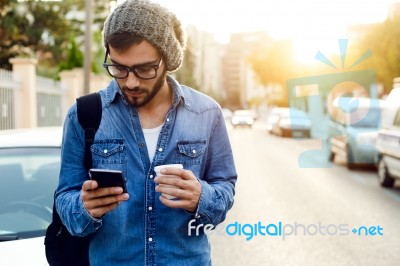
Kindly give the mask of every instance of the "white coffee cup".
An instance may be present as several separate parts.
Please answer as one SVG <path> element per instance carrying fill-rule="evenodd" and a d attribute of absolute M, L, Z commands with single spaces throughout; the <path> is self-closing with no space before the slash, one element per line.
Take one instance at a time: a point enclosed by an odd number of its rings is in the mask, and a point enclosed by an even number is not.
<path fill-rule="evenodd" d="M 183 169 L 183 165 L 181 164 L 167 164 L 165 165 L 161 165 L 154 167 L 154 171 L 155 171 L 157 176 L 161 176 L 164 174 L 161 174 L 161 170 L 165 168 L 174 168 Z M 162 193 L 163 196 L 169 199 L 173 199 L 177 197 L 169 195 L 168 194 Z M 162 186 L 176 188 L 178 187 L 171 185 L 159 184 L 159 186 Z"/>

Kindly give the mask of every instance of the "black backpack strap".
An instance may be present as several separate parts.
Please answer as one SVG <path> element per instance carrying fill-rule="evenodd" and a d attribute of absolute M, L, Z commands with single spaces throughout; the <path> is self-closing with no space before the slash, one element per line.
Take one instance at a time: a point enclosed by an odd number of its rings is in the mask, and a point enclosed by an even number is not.
<path fill-rule="evenodd" d="M 52 266 L 68 266 L 72 265 L 81 266 L 89 266 L 89 245 L 91 236 L 81 237 L 71 236 L 71 235 L 63 224 L 56 209 L 55 201 L 55 197 L 54 195 L 53 213 L 52 222 L 46 230 L 45 245 L 45 252 L 48 263 Z M 94 140 L 95 134 L 101 122 L 102 108 L 101 97 L 99 93 L 94 93 L 77 98 L 77 110 L 78 120 L 85 132 L 85 167 L 88 169 L 92 167 L 92 156 L 90 148 Z"/>
<path fill-rule="evenodd" d="M 77 110 L 78 120 L 85 132 L 85 165 L 87 169 L 92 168 L 92 158 L 90 148 L 94 140 L 95 134 L 100 124 L 102 115 L 102 107 L 101 98 L 100 94 L 96 92 L 80 97 L 76 99 L 77 103 Z"/>

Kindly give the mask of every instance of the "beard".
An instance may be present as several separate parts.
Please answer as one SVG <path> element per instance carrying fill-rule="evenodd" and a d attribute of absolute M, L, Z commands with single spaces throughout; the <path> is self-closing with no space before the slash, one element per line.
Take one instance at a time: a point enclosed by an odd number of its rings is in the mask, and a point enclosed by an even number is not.
<path fill-rule="evenodd" d="M 139 87 L 129 88 L 125 86 L 121 87 L 121 89 L 123 93 L 129 104 L 135 107 L 142 107 L 149 103 L 161 89 L 166 79 L 166 71 L 164 71 L 156 81 L 152 89 L 150 89 Z M 140 93 L 145 96 L 138 98 L 140 97 L 135 97 L 128 94 L 131 93 Z"/>

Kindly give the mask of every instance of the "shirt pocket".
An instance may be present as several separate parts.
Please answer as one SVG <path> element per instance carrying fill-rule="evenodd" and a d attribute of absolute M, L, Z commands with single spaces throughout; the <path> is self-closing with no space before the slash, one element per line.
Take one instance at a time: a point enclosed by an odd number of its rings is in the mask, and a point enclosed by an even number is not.
<path fill-rule="evenodd" d="M 197 141 L 179 141 L 177 144 L 178 152 L 177 159 L 176 163 L 181 163 L 185 165 L 196 164 L 200 164 L 203 159 L 205 152 L 207 148 L 207 141 L 205 140 L 199 140 Z"/>
<path fill-rule="evenodd" d="M 97 140 L 92 144 L 91 149 L 92 155 L 93 165 L 99 168 L 104 168 L 110 165 L 126 164 L 126 151 L 125 144 L 123 139 L 106 139 L 104 140 Z"/>

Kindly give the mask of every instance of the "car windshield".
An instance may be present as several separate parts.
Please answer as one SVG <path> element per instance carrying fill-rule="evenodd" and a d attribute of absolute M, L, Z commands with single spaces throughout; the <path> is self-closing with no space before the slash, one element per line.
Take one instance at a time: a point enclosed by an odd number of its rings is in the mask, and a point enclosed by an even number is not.
<path fill-rule="evenodd" d="M 252 115 L 253 114 L 249 111 L 245 110 L 237 110 L 239 111 L 235 111 L 234 114 L 235 116 L 246 117 L 251 117 Z"/>
<path fill-rule="evenodd" d="M 381 109 L 377 108 L 373 108 L 369 107 L 369 109 L 365 108 L 365 110 L 361 110 L 360 112 L 353 112 L 349 115 L 348 120 L 348 124 L 349 124 L 353 127 L 377 128 L 381 126 Z"/>
<path fill-rule="evenodd" d="M 60 166 L 60 148 L 2 148 L 0 152 L 0 241 L 8 237 L 16 239 L 33 237 L 43 235 L 52 218 L 53 195 L 57 185 Z"/>

